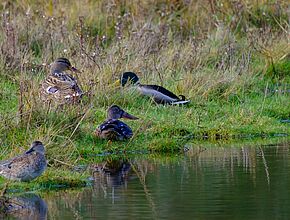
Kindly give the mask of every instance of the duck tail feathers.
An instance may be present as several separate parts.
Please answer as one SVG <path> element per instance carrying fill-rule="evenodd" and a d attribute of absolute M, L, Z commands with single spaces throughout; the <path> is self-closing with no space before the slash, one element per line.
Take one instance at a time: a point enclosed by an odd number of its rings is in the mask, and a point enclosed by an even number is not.
<path fill-rule="evenodd" d="M 189 100 L 177 100 L 179 101 L 175 101 L 170 104 L 172 105 L 180 105 L 187 104 L 191 101 Z"/>
<path fill-rule="evenodd" d="M 179 95 L 180 99 L 180 101 L 185 101 L 185 99 L 186 99 L 184 95 Z"/>
<path fill-rule="evenodd" d="M 172 102 L 171 104 L 174 105 L 181 105 L 186 104 L 190 102 L 190 100 L 186 100 L 186 97 L 183 95 L 179 95 L 180 99 L 177 100 Z"/>

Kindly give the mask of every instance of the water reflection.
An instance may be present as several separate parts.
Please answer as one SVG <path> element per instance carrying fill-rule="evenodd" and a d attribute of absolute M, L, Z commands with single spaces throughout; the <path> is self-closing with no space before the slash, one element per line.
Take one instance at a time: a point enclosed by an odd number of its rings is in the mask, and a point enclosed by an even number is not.
<path fill-rule="evenodd" d="M 290 204 L 290 181 L 288 177 L 290 173 L 290 163 L 289 144 L 281 146 L 233 147 L 195 147 L 187 146 L 186 154 L 169 157 L 149 155 L 132 159 L 109 159 L 99 164 L 94 165 L 93 175 L 94 183 L 92 187 L 83 189 L 79 191 L 49 193 L 45 197 L 48 202 L 49 214 L 51 219 L 92 218 L 110 219 L 121 218 L 163 219 L 216 218 L 229 219 L 237 217 L 244 219 L 284 218 L 290 215 L 288 208 Z"/>
<path fill-rule="evenodd" d="M 47 219 L 47 206 L 45 201 L 39 196 L 33 193 L 24 193 L 24 194 L 17 196 L 16 196 L 9 198 L 5 198 L 4 204 L 2 204 L 4 209 L 0 216 L 6 219 L 14 218 L 19 219 Z"/>
<path fill-rule="evenodd" d="M 93 166 L 93 171 L 92 175 L 93 179 L 93 192 L 95 196 L 99 196 L 105 198 L 110 197 L 113 204 L 115 200 L 115 187 L 120 187 L 126 190 L 129 180 L 134 178 L 134 174 L 131 169 L 131 165 L 129 161 L 125 159 L 120 158 L 109 158 L 101 163 L 97 164 Z"/>
<path fill-rule="evenodd" d="M 94 165 L 93 168 L 93 177 L 95 186 L 106 187 L 112 187 L 119 186 L 125 184 L 126 186 L 129 178 L 129 173 L 131 170 L 131 165 L 128 161 L 128 160 L 124 159 L 120 158 L 122 159 L 108 159 L 102 163 Z"/>

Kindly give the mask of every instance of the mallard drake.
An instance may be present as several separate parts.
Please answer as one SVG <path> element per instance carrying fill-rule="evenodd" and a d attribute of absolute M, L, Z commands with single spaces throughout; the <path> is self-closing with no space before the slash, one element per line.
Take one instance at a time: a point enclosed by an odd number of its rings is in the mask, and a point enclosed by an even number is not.
<path fill-rule="evenodd" d="M 34 179 L 41 175 L 45 170 L 47 166 L 47 162 L 45 156 L 45 149 L 43 144 L 39 141 L 34 141 L 32 144 L 30 149 L 23 154 L 10 159 L 4 161 L 0 161 L 0 175 L 8 179 L 19 181 L 29 181 Z"/>
<path fill-rule="evenodd" d="M 69 60 L 65 58 L 57 58 L 51 65 L 50 72 L 41 86 L 41 96 L 44 101 L 50 101 L 52 100 L 60 104 L 66 103 L 70 103 L 79 101 L 83 93 L 78 84 L 76 79 L 71 75 L 65 72 L 69 70 L 73 72 L 80 72 L 76 68 L 72 66 Z"/>
<path fill-rule="evenodd" d="M 137 87 L 137 90 L 143 95 L 151 97 L 158 104 L 169 104 L 173 105 L 182 104 L 186 104 L 190 102 L 190 100 L 186 100 L 184 95 L 180 95 L 179 97 L 173 93 L 161 86 L 155 85 L 146 85 L 140 84 L 138 76 L 135 73 L 131 72 L 124 72 L 121 77 L 121 85 L 124 87 L 128 81 L 130 82 Z"/>
<path fill-rule="evenodd" d="M 130 127 L 126 124 L 118 119 L 123 118 L 134 120 L 138 119 L 138 118 L 126 112 L 118 106 L 116 105 L 112 105 L 107 111 L 107 118 L 105 122 L 98 126 L 98 127 L 95 132 L 96 136 L 97 136 L 102 139 L 115 140 L 122 140 L 131 138 L 133 135 L 133 133 Z"/>

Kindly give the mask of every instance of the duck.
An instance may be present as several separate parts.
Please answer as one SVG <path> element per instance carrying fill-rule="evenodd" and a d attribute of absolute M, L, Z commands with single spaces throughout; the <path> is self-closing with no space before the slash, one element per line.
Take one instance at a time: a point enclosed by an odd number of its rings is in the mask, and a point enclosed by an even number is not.
<path fill-rule="evenodd" d="M 119 158 L 108 158 L 106 160 L 92 166 L 94 183 L 96 186 L 100 186 L 113 187 L 120 186 L 125 184 L 129 181 L 132 174 L 132 169 L 131 164 L 127 159 Z"/>
<path fill-rule="evenodd" d="M 118 119 L 122 118 L 134 120 L 140 119 L 128 113 L 121 108 L 117 105 L 113 105 L 108 108 L 107 113 L 107 118 L 102 124 L 98 126 L 95 132 L 95 135 L 101 139 L 116 140 L 123 140 L 130 139 L 133 135 L 132 129 L 126 124 Z"/>
<path fill-rule="evenodd" d="M 2 205 L 0 213 L 0 218 L 10 219 L 47 219 L 47 214 L 48 210 L 46 202 L 38 195 L 30 192 L 28 193 L 24 193 L 19 195 L 6 197 L 2 198 Z"/>
<path fill-rule="evenodd" d="M 155 103 L 160 104 L 180 105 L 189 103 L 191 101 L 186 99 L 184 95 L 180 95 L 178 96 L 161 86 L 157 85 L 145 85 L 140 83 L 139 81 L 139 77 L 133 72 L 125 72 L 121 75 L 121 79 L 120 79 L 122 87 L 123 87 L 129 82 L 135 86 L 137 87 L 137 89 L 142 95 L 150 97 L 154 100 Z"/>
<path fill-rule="evenodd" d="M 72 66 L 71 62 L 66 58 L 57 58 L 51 65 L 50 72 L 46 78 L 41 85 L 41 96 L 42 100 L 46 102 L 53 101 L 60 104 L 69 103 L 75 103 L 79 101 L 82 97 L 83 93 L 78 84 L 77 80 L 71 75 L 67 73 L 68 70 L 75 73 L 80 73 L 79 70 Z"/>
<path fill-rule="evenodd" d="M 28 182 L 38 177 L 45 171 L 47 167 L 47 163 L 45 155 L 45 149 L 43 143 L 40 141 L 34 141 L 31 145 L 30 149 L 22 154 L 7 160 L 0 161 L 0 176 L 15 181 Z"/>

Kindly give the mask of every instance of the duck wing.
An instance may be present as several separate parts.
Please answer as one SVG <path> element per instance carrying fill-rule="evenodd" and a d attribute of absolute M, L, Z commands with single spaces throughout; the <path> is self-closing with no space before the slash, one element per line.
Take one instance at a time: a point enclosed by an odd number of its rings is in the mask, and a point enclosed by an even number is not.
<path fill-rule="evenodd" d="M 31 162 L 28 155 L 27 154 L 23 154 L 18 156 L 17 156 L 11 159 L 0 162 L 0 167 L 4 168 L 13 169 L 13 167 L 18 166 L 20 166 L 22 164 L 30 164 Z"/>
<path fill-rule="evenodd" d="M 127 139 L 132 137 L 133 135 L 133 133 L 131 129 L 128 125 L 123 122 L 119 120 L 113 119 L 109 119 L 99 126 L 98 129 L 101 134 L 104 134 L 109 137 L 112 135 L 115 135 L 117 139 Z"/>
<path fill-rule="evenodd" d="M 179 97 L 170 91 L 161 86 L 155 85 L 140 85 L 140 88 L 143 88 L 144 90 L 148 90 L 152 92 L 153 94 L 158 95 L 158 93 L 159 93 L 172 99 L 180 100 L 179 99 Z"/>
<path fill-rule="evenodd" d="M 0 170 L 1 170 L 8 167 L 9 165 L 10 167 L 11 161 L 14 159 L 10 159 L 8 160 L 0 161 Z"/>
<path fill-rule="evenodd" d="M 64 72 L 57 72 L 47 76 L 46 80 L 43 82 L 42 87 L 41 93 L 43 97 L 44 100 L 49 100 L 53 98 L 61 102 L 62 101 L 67 101 L 73 99 L 77 97 L 81 97 L 83 93 L 78 84 L 76 79 L 72 76 Z"/>
<path fill-rule="evenodd" d="M 140 85 L 136 88 L 140 91 L 141 94 L 154 98 L 152 99 L 158 104 L 173 104 L 171 105 L 185 104 L 190 102 L 190 100 L 185 100 L 185 97 L 182 95 L 179 97 L 173 93 L 161 86 L 155 85 Z"/>
<path fill-rule="evenodd" d="M 64 72 L 58 72 L 48 75 L 45 81 L 48 85 L 59 88 L 60 89 L 66 89 L 73 88 L 77 86 L 77 80 L 72 76 L 71 75 Z"/>

